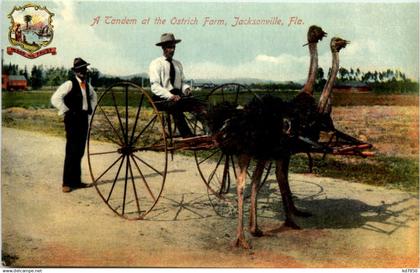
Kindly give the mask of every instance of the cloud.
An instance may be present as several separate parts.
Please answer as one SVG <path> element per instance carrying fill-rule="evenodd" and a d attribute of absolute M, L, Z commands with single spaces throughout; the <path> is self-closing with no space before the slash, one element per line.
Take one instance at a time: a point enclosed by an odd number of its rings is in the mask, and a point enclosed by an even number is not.
<path fill-rule="evenodd" d="M 185 71 L 187 78 L 218 78 L 222 79 L 237 78 L 251 78 L 278 81 L 299 81 L 306 78 L 309 66 L 309 56 L 296 56 L 288 54 L 282 54 L 278 56 L 272 56 L 265 54 L 258 54 L 251 61 L 235 65 L 226 65 L 209 62 L 201 63 L 193 63 L 185 65 Z"/>
<path fill-rule="evenodd" d="M 288 54 L 282 54 L 279 56 L 271 56 L 263 54 L 262 54 L 255 56 L 255 61 L 258 62 L 264 63 L 264 62 L 268 63 L 272 63 L 278 65 L 290 65 L 305 64 L 307 61 L 307 57 L 298 57 Z"/>
<path fill-rule="evenodd" d="M 138 68 L 134 62 L 123 56 L 119 56 L 119 53 L 123 53 L 116 43 L 110 39 L 106 40 L 97 33 L 95 28 L 86 23 L 82 24 L 76 9 L 77 2 L 73 1 L 55 1 L 57 13 L 54 19 L 54 25 L 55 33 L 54 42 L 57 49 L 57 63 L 62 64 L 67 64 L 66 67 L 71 65 L 74 57 L 81 57 L 90 62 L 92 67 L 96 67 L 103 73 L 117 75 L 131 74 L 136 73 Z"/>

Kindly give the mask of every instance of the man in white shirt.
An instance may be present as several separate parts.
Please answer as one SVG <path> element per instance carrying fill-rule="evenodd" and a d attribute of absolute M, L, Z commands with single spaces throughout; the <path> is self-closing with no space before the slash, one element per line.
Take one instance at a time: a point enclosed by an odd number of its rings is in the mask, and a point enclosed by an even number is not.
<path fill-rule="evenodd" d="M 182 40 L 175 39 L 173 33 L 165 33 L 161 35 L 161 41 L 155 44 L 161 47 L 164 55 L 152 61 L 149 67 L 149 74 L 151 86 L 151 90 L 154 94 L 154 99 L 159 110 L 168 111 L 173 117 L 175 123 L 182 137 L 187 137 L 194 136 L 187 124 L 183 112 L 195 112 L 201 121 L 204 122 L 205 118 L 206 107 L 205 103 L 194 98 L 190 97 L 191 89 L 189 85 L 185 83 L 185 78 L 182 65 L 178 60 L 173 59 L 176 46 L 174 46 Z"/>
<path fill-rule="evenodd" d="M 89 186 L 81 181 L 81 161 L 84 153 L 88 130 L 88 120 L 97 102 L 97 95 L 92 86 L 87 81 L 87 66 L 90 64 L 80 58 L 74 58 L 73 69 L 75 76 L 61 85 L 51 97 L 51 104 L 58 109 L 58 115 L 64 115 L 64 120 L 66 135 L 66 151 L 64 165 L 62 191 L 67 193 L 79 188 L 85 188 Z"/>

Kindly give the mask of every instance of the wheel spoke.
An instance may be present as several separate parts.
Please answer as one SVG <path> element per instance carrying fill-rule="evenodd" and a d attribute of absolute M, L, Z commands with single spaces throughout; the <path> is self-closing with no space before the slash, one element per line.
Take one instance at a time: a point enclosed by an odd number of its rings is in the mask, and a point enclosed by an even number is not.
<path fill-rule="evenodd" d="M 123 156 L 122 160 L 115 177 L 110 191 L 106 200 L 108 203 L 109 201 L 109 200 L 112 194 L 120 172 L 125 159 L 125 156 Z"/>
<path fill-rule="evenodd" d="M 222 102 L 225 102 L 224 89 L 224 87 L 221 88 Z"/>
<path fill-rule="evenodd" d="M 106 152 L 101 152 L 91 153 L 88 155 L 95 156 L 93 155 L 98 155 L 113 154 L 118 153 L 118 151 L 110 151 Z"/>
<path fill-rule="evenodd" d="M 156 121 L 157 117 L 157 114 L 155 114 L 151 119 L 145 126 L 141 131 L 139 134 L 132 143 L 133 143 L 133 144 L 137 142 L 140 137 L 151 124 Z"/>
<path fill-rule="evenodd" d="M 230 182 L 229 165 L 229 155 L 226 155 L 226 159 L 224 165 L 222 180 L 222 183 L 219 192 L 221 194 L 223 193 L 227 193 L 230 187 Z"/>
<path fill-rule="evenodd" d="M 118 159 L 113 162 L 101 175 L 94 181 L 94 183 L 98 182 L 98 180 L 102 178 L 104 174 L 105 175 L 119 160 L 122 160 L 120 159 L 124 156 L 121 155 Z"/>
<path fill-rule="evenodd" d="M 125 207 L 127 191 L 128 177 L 128 173 L 130 162 L 129 158 L 127 155 L 126 166 L 124 181 L 124 187 L 123 198 L 122 215 L 126 214 L 125 213 Z"/>
<path fill-rule="evenodd" d="M 142 159 L 137 156 L 133 154 L 132 156 L 138 160 L 142 163 L 147 166 L 158 174 L 162 176 L 163 177 L 164 175 L 159 171 L 152 166 L 148 163 Z"/>
<path fill-rule="evenodd" d="M 113 130 L 115 134 L 116 134 L 120 141 L 120 143 L 114 142 L 116 141 L 107 137 L 107 135 L 105 135 L 107 138 L 108 139 L 117 144 L 118 145 L 122 146 L 123 141 L 121 137 L 114 126 L 113 125 L 109 119 L 107 115 L 101 106 L 99 104 L 99 108 L 105 117 L 105 119 L 106 119 Z"/>
<path fill-rule="evenodd" d="M 234 155 L 230 156 L 232 166 L 234 174 L 235 179 L 237 179 L 237 175 L 236 170 L 237 172 L 234 160 L 234 156 L 232 156 Z"/>
<path fill-rule="evenodd" d="M 134 163 L 143 181 L 143 182 L 149 193 L 152 197 L 155 202 L 156 202 L 156 199 L 147 182 L 145 178 L 136 161 L 134 157 L 131 154 Z"/>
<path fill-rule="evenodd" d="M 131 162 L 130 164 L 130 171 L 131 181 L 133 185 L 134 197 L 136 198 L 136 202 L 137 210 L 139 214 L 140 217 L 141 215 L 141 211 L 140 207 L 139 198 L 137 194 L 136 183 L 134 181 L 133 169 L 131 167 Z"/>
<path fill-rule="evenodd" d="M 235 104 L 236 105 L 238 105 L 239 94 L 240 90 L 240 85 L 237 85 L 236 89 Z"/>
<path fill-rule="evenodd" d="M 132 182 L 133 189 L 135 197 L 137 209 L 139 216 L 141 216 L 141 211 L 140 207 L 139 200 L 137 193 L 137 188 L 136 190 L 135 182 L 132 169 L 131 164 L 130 162 L 129 170 L 130 170 L 130 174 Z M 127 161 L 129 162 L 131 161 Z"/>
<path fill-rule="evenodd" d="M 129 117 L 128 110 L 128 85 L 126 85 L 125 88 L 125 119 L 125 132 L 126 132 L 124 136 L 125 138 L 125 143 L 129 143 L 128 140 L 128 115 Z"/>
<path fill-rule="evenodd" d="M 144 96 L 144 94 L 142 94 L 138 107 L 135 120 L 130 139 L 130 143 L 133 144 L 136 142 L 133 142 L 134 135 L 135 133 L 135 129 L 137 126 L 138 119 L 140 118 L 140 114 L 141 108 L 143 102 Z"/>
<path fill-rule="evenodd" d="M 112 96 L 115 110 L 117 114 L 118 119 L 120 127 L 121 130 L 124 138 L 125 138 L 126 132 L 125 134 L 124 129 L 121 118 L 118 108 L 114 93 L 115 92 L 111 91 Z"/>
<path fill-rule="evenodd" d="M 209 175 L 208 183 L 210 183 L 210 182 L 213 178 L 216 173 L 217 170 L 222 160 L 224 155 L 222 154 L 220 157 L 220 158 L 217 163 L 215 168 L 212 172 L 210 176 Z"/>
<path fill-rule="evenodd" d="M 267 168 L 267 172 L 263 180 L 263 184 L 262 182 L 263 185 L 266 181 L 270 173 L 271 168 L 273 163 L 271 160 Z"/>
<path fill-rule="evenodd" d="M 217 153 L 219 152 L 219 149 L 214 149 L 216 150 L 204 159 L 198 162 L 199 166 L 200 165 L 204 162 L 208 160 L 208 159 L 212 157 Z"/>

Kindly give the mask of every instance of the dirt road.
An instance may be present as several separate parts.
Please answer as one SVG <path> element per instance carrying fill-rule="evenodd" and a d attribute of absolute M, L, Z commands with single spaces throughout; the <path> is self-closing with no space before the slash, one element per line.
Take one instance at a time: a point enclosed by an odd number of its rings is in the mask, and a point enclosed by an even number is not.
<path fill-rule="evenodd" d="M 176 155 L 174 161 L 169 164 L 168 176 L 163 195 L 156 208 L 160 212 L 143 221 L 129 221 L 121 219 L 110 211 L 99 197 L 94 188 L 79 190 L 67 194 L 60 192 L 65 139 L 32 132 L 2 128 L 2 224 L 3 260 L 13 266 L 44 267 L 48 266 L 59 267 L 63 266 L 98 267 L 118 266 L 127 267 L 413 267 L 419 267 L 418 197 L 404 192 L 309 175 L 291 174 L 291 188 L 298 198 L 295 203 L 301 208 L 314 214 L 312 218 L 296 220 L 303 230 L 285 230 L 280 228 L 284 219 L 278 195 L 261 197 L 266 209 L 260 212 L 260 223 L 263 230 L 277 231 L 273 236 L 258 238 L 249 238 L 254 249 L 244 250 L 229 247 L 234 237 L 236 223 L 235 219 L 217 216 L 209 202 L 206 189 L 199 176 L 193 160 Z M 87 164 L 83 161 L 84 181 L 90 182 Z"/>

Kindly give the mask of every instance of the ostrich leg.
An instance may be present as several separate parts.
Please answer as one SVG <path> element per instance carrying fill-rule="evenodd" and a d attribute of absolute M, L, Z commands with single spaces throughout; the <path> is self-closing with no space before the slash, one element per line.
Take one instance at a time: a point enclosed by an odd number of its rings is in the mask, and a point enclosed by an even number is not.
<path fill-rule="evenodd" d="M 284 184 L 284 189 L 286 195 L 287 193 L 287 198 L 285 199 L 289 201 L 288 205 L 290 212 L 294 215 L 300 217 L 308 217 L 312 216 L 312 214 L 308 212 L 301 211 L 296 208 L 294 204 L 293 199 L 292 193 L 290 188 L 289 179 L 288 181 L 289 174 L 290 156 L 281 161 L 279 168 L 280 167 L 282 172 L 284 172 L 284 179 L 285 183 Z"/>
<path fill-rule="evenodd" d="M 244 195 L 243 197 L 244 188 L 246 180 L 247 171 L 251 158 L 250 156 L 246 155 L 239 155 L 238 162 L 238 167 L 237 186 L 238 210 L 237 234 L 236 238 L 234 242 L 234 246 L 243 248 L 247 249 L 251 248 L 251 247 L 245 238 L 243 228 L 243 203 Z"/>
<path fill-rule="evenodd" d="M 287 226 L 296 229 L 300 229 L 300 227 L 293 221 L 292 216 L 293 215 L 304 217 L 308 217 L 312 215 L 306 212 L 302 212 L 298 210 L 295 206 L 293 201 L 288 179 L 288 172 L 290 160 L 290 156 L 287 156 L 286 158 L 276 161 L 276 176 L 277 180 L 280 190 L 284 209 L 286 218 L 285 222 L 285 226 Z"/>
<path fill-rule="evenodd" d="M 258 160 L 256 167 L 253 173 L 251 185 L 251 200 L 250 215 L 249 222 L 250 232 L 253 236 L 258 237 L 259 237 L 263 236 L 263 232 L 258 228 L 257 217 L 257 196 L 259 184 L 261 180 L 262 175 L 264 171 L 264 168 L 266 164 L 266 160 Z"/>

